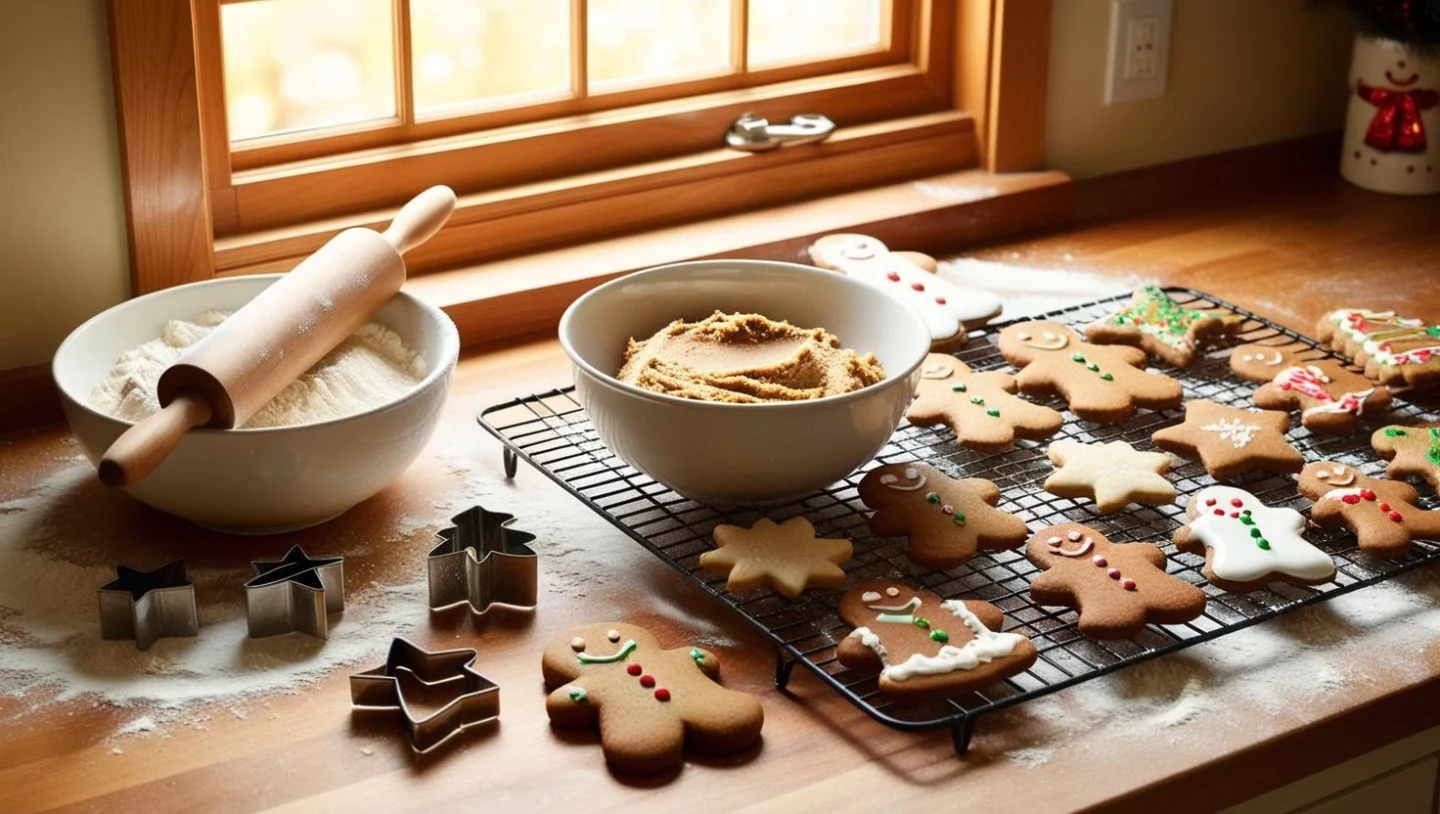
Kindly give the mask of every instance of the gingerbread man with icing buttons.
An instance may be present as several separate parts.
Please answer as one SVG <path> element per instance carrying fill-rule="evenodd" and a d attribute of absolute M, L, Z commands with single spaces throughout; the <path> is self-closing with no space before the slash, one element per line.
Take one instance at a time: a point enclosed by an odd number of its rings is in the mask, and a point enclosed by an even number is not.
<path fill-rule="evenodd" d="M 1146 355 L 1140 348 L 1124 345 L 1095 345 L 1085 342 L 1070 328 L 1053 322 L 1033 321 L 1011 325 L 1002 330 L 998 342 L 999 351 L 1012 364 L 1022 369 L 1016 379 L 1021 393 L 1043 397 L 1057 393 L 1067 401 L 1071 411 L 1084 420 L 1111 423 L 1130 419 L 1139 407 L 1157 410 L 1178 407 L 1183 397 L 1183 389 L 1179 382 L 1167 376 L 1145 371 Z"/>
<path fill-rule="evenodd" d="M 1417 491 L 1408 483 L 1369 477 L 1342 463 L 1326 461 L 1308 464 L 1299 476 L 1299 491 L 1314 502 L 1310 516 L 1312 521 L 1323 527 L 1347 526 L 1355 532 L 1361 551 L 1378 557 L 1395 558 L 1407 553 L 1414 538 L 1440 542 L 1440 511 L 1426 511 L 1415 505 L 1419 498 Z"/>
<path fill-rule="evenodd" d="M 542 665 L 545 684 L 553 689 L 545 704 L 553 726 L 565 728 L 598 728 L 606 763 L 618 771 L 637 774 L 663 772 L 680 766 L 684 746 L 712 754 L 728 754 L 749 750 L 759 742 L 764 713 L 756 698 L 715 684 L 720 662 L 715 654 L 698 647 L 663 650 L 649 631 L 630 624 L 610 622 L 585 625 L 553 640 L 544 651 Z"/>
<path fill-rule="evenodd" d="M 1095 530 L 1079 524 L 1069 523 L 1041 529 L 1027 542 L 1026 557 L 1044 572 L 1031 581 L 1031 599 L 1040 604 L 1072 607 L 1079 611 L 1078 632 L 1095 639 L 1134 638 L 1149 624 L 1178 624 L 1197 618 L 1204 610 L 1206 599 L 1203 590 L 1165 572 L 1166 556 L 1158 546 L 1148 543 L 1114 543 Z"/>
<path fill-rule="evenodd" d="M 999 452 L 1013 445 L 1017 437 L 1032 440 L 1045 439 L 1059 430 L 1064 422 L 1061 414 L 1051 408 L 1031 403 L 1014 396 L 1017 386 L 1014 376 L 1000 371 L 975 372 L 951 355 L 931 353 L 923 362 L 916 398 L 905 415 L 912 424 L 926 426 L 943 423 L 954 429 L 959 443 L 969 448 L 990 452 Z"/>

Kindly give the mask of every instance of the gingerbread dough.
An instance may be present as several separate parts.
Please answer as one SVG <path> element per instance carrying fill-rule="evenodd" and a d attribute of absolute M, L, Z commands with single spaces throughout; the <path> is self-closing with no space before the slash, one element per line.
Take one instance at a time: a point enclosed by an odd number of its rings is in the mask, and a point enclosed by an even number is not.
<path fill-rule="evenodd" d="M 1183 389 L 1179 382 L 1167 376 L 1145 371 L 1146 355 L 1140 349 L 1122 345 L 1090 345 L 1067 327 L 1053 322 L 1033 321 L 1008 326 L 1000 333 L 998 349 L 1010 363 L 1023 368 L 1017 378 L 1020 392 L 1043 397 L 1057 393 L 1067 401 L 1072 412 L 1084 420 L 1103 422 L 1122 422 L 1135 414 L 1137 406 L 1156 410 L 1177 407 L 1183 398 Z"/>
<path fill-rule="evenodd" d="M 980 479 L 954 480 L 931 466 L 917 462 L 882 466 L 866 474 L 858 486 L 859 497 L 866 506 L 876 510 L 869 519 L 869 528 L 880 536 L 908 536 L 907 556 L 916 563 L 938 569 L 948 569 L 964 564 L 979 550 L 998 550 L 1018 547 L 1029 533 L 1022 519 L 995 508 L 1000 498 L 999 488 L 991 481 Z"/>
<path fill-rule="evenodd" d="M 1032 440 L 1049 437 L 1059 430 L 1063 422 L 1061 414 L 1052 409 L 1025 401 L 1015 396 L 1017 386 L 1014 376 L 999 371 L 973 372 L 963 362 L 949 355 L 932 353 L 923 361 L 916 399 L 905 414 L 912 424 L 924 426 L 946 423 L 956 432 L 957 441 L 964 446 L 987 452 L 999 452 L 1013 445 L 1017 437 Z"/>

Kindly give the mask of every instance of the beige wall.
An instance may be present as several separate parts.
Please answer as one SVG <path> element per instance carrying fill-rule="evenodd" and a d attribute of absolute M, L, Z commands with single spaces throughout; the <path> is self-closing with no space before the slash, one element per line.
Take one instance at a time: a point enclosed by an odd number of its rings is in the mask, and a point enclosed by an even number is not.
<path fill-rule="evenodd" d="M 1081 178 L 1341 128 L 1346 104 L 1346 75 L 1353 32 L 1339 8 L 1309 9 L 1299 0 L 1174 0 L 1168 88 L 1162 98 L 1103 105 L 1111 0 L 1053 0 L 1046 134 L 1047 164 Z"/>
<path fill-rule="evenodd" d="M 129 294 L 129 273 L 104 0 L 0 0 L 0 209 L 0 370 L 48 361 L 55 347 L 74 326 Z"/>

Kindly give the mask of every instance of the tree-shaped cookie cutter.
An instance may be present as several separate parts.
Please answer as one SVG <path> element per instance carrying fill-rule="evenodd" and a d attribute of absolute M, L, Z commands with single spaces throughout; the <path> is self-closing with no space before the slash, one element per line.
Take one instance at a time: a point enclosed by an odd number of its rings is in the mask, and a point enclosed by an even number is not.
<path fill-rule="evenodd" d="M 429 602 L 431 610 L 439 610 L 467 602 L 473 613 L 484 614 L 493 603 L 532 611 L 537 603 L 538 580 L 536 552 L 528 545 L 536 539 L 535 535 L 508 527 L 515 517 L 506 513 L 489 511 L 478 505 L 452 517 L 450 525 L 436 533 L 442 542 L 428 554 Z"/>

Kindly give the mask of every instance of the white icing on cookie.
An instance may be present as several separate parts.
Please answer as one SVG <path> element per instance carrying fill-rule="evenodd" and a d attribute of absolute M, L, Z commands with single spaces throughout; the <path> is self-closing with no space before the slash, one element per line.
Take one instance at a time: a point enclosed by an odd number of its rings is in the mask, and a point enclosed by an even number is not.
<path fill-rule="evenodd" d="M 1216 432 L 1223 439 L 1231 442 L 1235 448 L 1242 448 L 1247 445 L 1261 428 L 1258 424 L 1243 424 L 1240 418 L 1230 419 L 1220 418 L 1214 423 L 1201 426 L 1201 430 Z"/>
<path fill-rule="evenodd" d="M 1375 391 L 1375 387 L 1362 391 L 1344 393 L 1333 401 L 1317 405 L 1302 411 L 1302 418 L 1317 414 L 1328 413 L 1352 413 L 1357 416 L 1362 415 L 1367 400 Z"/>
<path fill-rule="evenodd" d="M 898 596 L 900 592 L 898 588 L 892 586 L 887 588 L 885 592 L 887 596 L 894 597 Z"/>
<path fill-rule="evenodd" d="M 863 592 L 861 599 L 866 604 L 880 601 L 883 597 L 880 593 L 872 591 Z"/>
<path fill-rule="evenodd" d="M 865 646 L 871 649 L 877 656 L 883 665 L 887 660 L 888 654 L 879 636 L 875 634 L 867 627 L 858 627 L 849 634 L 849 638 L 857 638 Z"/>
<path fill-rule="evenodd" d="M 1355 472 L 1344 465 L 1335 465 L 1329 473 L 1322 470 L 1316 473 L 1315 477 L 1319 480 L 1328 482 L 1330 485 L 1340 487 L 1347 486 L 1353 483 L 1355 479 Z"/>
<path fill-rule="evenodd" d="M 1198 515 L 1190 524 L 1191 536 L 1211 550 L 1210 569 L 1216 578 L 1233 582 L 1256 582 L 1271 574 L 1286 575 L 1306 580 L 1327 579 L 1335 574 L 1335 566 L 1330 557 L 1301 537 L 1307 521 L 1301 514 L 1291 509 L 1265 506 L 1249 492 L 1228 486 L 1212 486 L 1202 490 L 1191 499 L 1199 501 Z"/>
<path fill-rule="evenodd" d="M 1078 532 L 1072 530 L 1067 536 L 1070 542 L 1081 542 L 1080 546 L 1076 548 L 1065 548 L 1063 540 L 1057 537 L 1052 537 L 1047 540 L 1052 552 L 1067 557 L 1081 557 L 1088 553 L 1093 547 L 1093 541 L 1090 537 L 1082 535 Z"/>
<path fill-rule="evenodd" d="M 1033 348 L 1045 350 L 1059 350 L 1067 346 L 1069 339 L 1064 333 L 1057 333 L 1050 331 L 1044 331 L 1039 340 L 1035 340 L 1028 332 L 1018 332 L 1015 337 L 1023 344 Z"/>
<path fill-rule="evenodd" d="M 1282 353 L 1277 349 L 1273 359 L 1266 359 L 1263 353 L 1252 354 L 1246 353 L 1241 357 L 1242 361 L 1249 362 L 1257 362 L 1269 366 L 1278 366 L 1283 363 L 1284 358 Z"/>
<path fill-rule="evenodd" d="M 913 467 L 907 467 L 904 471 L 904 481 L 894 474 L 887 473 L 880 476 L 879 481 L 882 485 L 897 491 L 917 491 L 926 485 L 926 477 Z"/>
<path fill-rule="evenodd" d="M 969 670 L 999 658 L 1013 654 L 1023 638 L 1016 634 L 990 631 L 962 600 L 947 600 L 940 605 L 974 633 L 974 638 L 959 646 L 944 644 L 935 655 L 914 654 L 900 664 L 886 666 L 881 675 L 893 681 L 902 682 L 915 676 L 944 674 L 960 670 Z M 932 627 L 937 620 L 931 620 Z"/>

